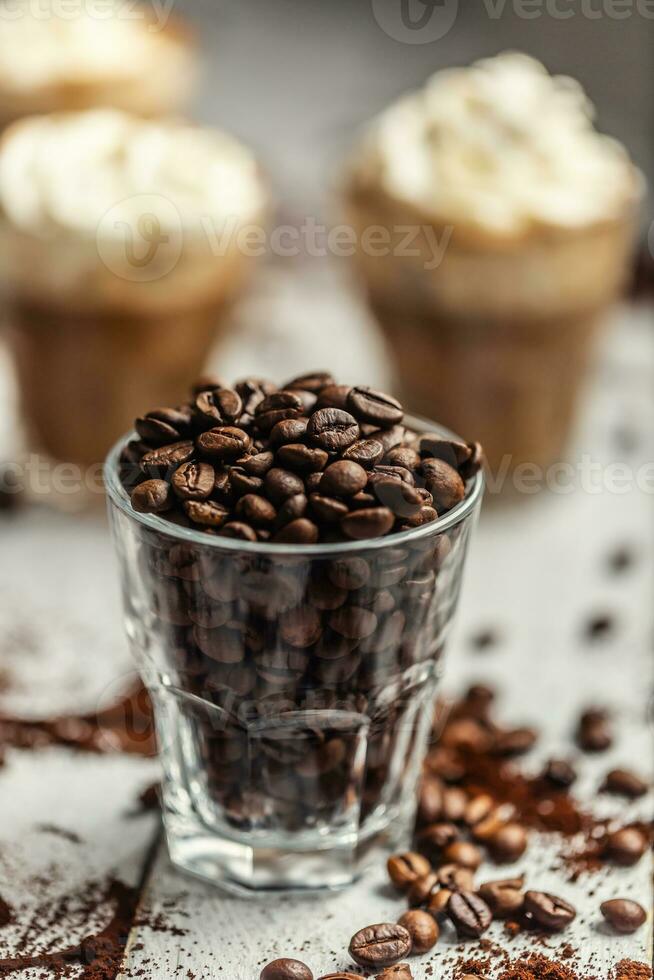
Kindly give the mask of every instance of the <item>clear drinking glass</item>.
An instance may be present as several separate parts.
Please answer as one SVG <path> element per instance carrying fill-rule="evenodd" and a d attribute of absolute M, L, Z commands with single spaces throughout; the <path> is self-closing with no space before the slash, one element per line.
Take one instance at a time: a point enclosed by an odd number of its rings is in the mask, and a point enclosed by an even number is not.
<path fill-rule="evenodd" d="M 413 530 L 370 541 L 302 546 L 244 542 L 199 532 L 133 511 L 120 479 L 120 457 L 126 438 L 111 451 L 106 468 L 110 515 L 120 564 L 127 635 L 154 704 L 159 748 L 164 770 L 164 818 L 171 859 L 179 867 L 241 894 L 267 889 L 333 889 L 352 883 L 380 849 L 406 844 L 414 822 L 418 779 L 430 730 L 443 650 L 458 598 L 468 541 L 483 494 L 481 473 L 469 481 L 465 499 L 441 519 Z M 433 424 L 410 418 L 406 422 L 416 431 L 444 431 Z"/>

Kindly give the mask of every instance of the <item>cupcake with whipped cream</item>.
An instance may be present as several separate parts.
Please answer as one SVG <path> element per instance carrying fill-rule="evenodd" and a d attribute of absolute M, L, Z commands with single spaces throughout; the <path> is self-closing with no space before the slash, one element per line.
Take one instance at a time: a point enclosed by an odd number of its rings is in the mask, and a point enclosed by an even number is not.
<path fill-rule="evenodd" d="M 366 131 L 347 177 L 346 204 L 358 238 L 357 260 L 367 295 L 388 342 L 407 404 L 415 411 L 438 418 L 458 431 L 477 431 L 492 467 L 508 456 L 510 465 L 527 462 L 545 465 L 561 456 L 573 417 L 577 394 L 602 316 L 623 290 L 629 264 L 643 182 L 623 146 L 594 129 L 592 107 L 578 83 L 569 77 L 552 77 L 540 63 L 521 53 L 507 53 L 461 68 L 435 74 L 422 90 L 407 95 L 380 115 Z M 372 228 L 384 230 L 386 238 L 371 238 Z"/>
<path fill-rule="evenodd" d="M 100 107 L 113 107 L 147 116 L 167 115 L 178 111 L 190 98 L 196 75 L 196 50 L 186 30 L 177 20 L 156 17 L 155 9 L 119 0 L 70 0 L 65 4 L 51 0 L 4 0 L 0 5 L 0 127 L 26 115 Z"/>
<path fill-rule="evenodd" d="M 222 131 L 169 121 L 150 121 L 111 109 L 30 117 L 9 126 L 0 142 L 0 277 L 10 309 L 10 337 L 15 356 L 25 416 L 40 448 L 56 459 L 88 464 L 96 462 L 136 415 L 143 400 L 143 384 L 148 388 L 148 404 L 174 404 L 202 370 L 209 348 L 224 327 L 228 310 L 247 282 L 253 252 L 243 247 L 242 231 L 265 220 L 266 193 L 256 161 L 248 149 Z"/>

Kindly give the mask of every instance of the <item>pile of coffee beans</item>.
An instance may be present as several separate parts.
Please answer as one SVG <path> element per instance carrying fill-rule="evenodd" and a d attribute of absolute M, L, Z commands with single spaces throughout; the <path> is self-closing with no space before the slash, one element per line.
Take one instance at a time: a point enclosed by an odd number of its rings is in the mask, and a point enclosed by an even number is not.
<path fill-rule="evenodd" d="M 466 485 L 482 464 L 481 446 L 448 440 L 438 434 L 418 435 L 403 424 L 404 410 L 396 398 L 364 386 L 344 386 L 324 371 L 298 376 L 279 388 L 261 379 L 246 379 L 229 388 L 213 377 L 196 383 L 190 402 L 175 408 L 155 408 L 134 422 L 139 438 L 129 443 L 121 458 L 121 475 L 135 511 L 163 515 L 171 521 L 211 533 L 243 540 L 296 544 L 370 539 L 430 523 L 457 505 L 466 495 Z"/>

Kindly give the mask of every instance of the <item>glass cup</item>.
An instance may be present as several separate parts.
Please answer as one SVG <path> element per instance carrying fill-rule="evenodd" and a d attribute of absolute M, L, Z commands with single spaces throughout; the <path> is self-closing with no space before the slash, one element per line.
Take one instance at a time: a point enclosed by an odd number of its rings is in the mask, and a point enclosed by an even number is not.
<path fill-rule="evenodd" d="M 163 773 L 164 818 L 171 860 L 178 866 L 239 894 L 267 890 L 339 888 L 353 882 L 381 850 L 408 843 L 415 818 L 418 779 L 429 736 L 444 647 L 458 598 L 468 541 L 484 491 L 481 473 L 469 480 L 465 499 L 440 520 L 405 532 L 369 541 L 305 546 L 244 542 L 200 532 L 133 511 L 121 481 L 121 454 L 127 438 L 111 451 L 106 468 L 110 516 L 120 564 L 127 635 L 153 701 Z M 406 420 L 417 432 L 439 428 L 416 418 Z"/>

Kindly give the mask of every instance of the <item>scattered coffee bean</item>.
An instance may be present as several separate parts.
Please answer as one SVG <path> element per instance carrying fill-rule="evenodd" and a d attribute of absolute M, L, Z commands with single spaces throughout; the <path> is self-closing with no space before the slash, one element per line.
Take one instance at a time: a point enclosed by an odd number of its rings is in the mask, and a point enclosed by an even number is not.
<path fill-rule="evenodd" d="M 413 980 L 413 974 L 408 963 L 401 963 L 384 969 L 381 974 L 376 975 L 375 980 Z"/>
<path fill-rule="evenodd" d="M 492 881 L 482 884 L 477 892 L 490 908 L 494 918 L 503 919 L 517 915 L 522 909 L 524 902 L 524 876 L 515 878 Z"/>
<path fill-rule="evenodd" d="M 615 931 L 622 934 L 632 934 L 645 923 L 647 915 L 643 907 L 633 900 L 625 899 L 614 899 L 602 903 L 600 909 L 604 918 Z"/>
<path fill-rule="evenodd" d="M 260 980 L 313 980 L 313 973 L 305 964 L 298 960 L 282 958 L 274 961 L 265 966 L 260 974 Z"/>
<path fill-rule="evenodd" d="M 644 832 L 636 827 L 624 827 L 610 834 L 606 842 L 606 856 L 615 864 L 625 867 L 633 866 L 642 858 L 648 848 L 648 841 Z"/>
<path fill-rule="evenodd" d="M 397 922 L 408 931 L 411 937 L 413 954 L 424 954 L 434 947 L 439 937 L 439 928 L 433 916 L 424 911 L 415 909 L 406 911 Z"/>
<path fill-rule="evenodd" d="M 573 906 L 562 899 L 549 893 L 534 891 L 530 890 L 525 893 L 524 900 L 524 908 L 536 924 L 549 931 L 556 932 L 564 930 L 576 917 L 576 911 Z"/>
<path fill-rule="evenodd" d="M 487 904 L 476 893 L 469 891 L 453 893 L 447 905 L 447 914 L 455 927 L 460 938 L 480 938 L 489 927 L 492 921 L 492 914 Z"/>
<path fill-rule="evenodd" d="M 420 832 L 417 839 L 420 847 L 426 854 L 440 859 L 446 848 L 459 838 L 460 834 L 458 829 L 455 824 L 448 822 L 437 822 L 429 825 Z"/>
<path fill-rule="evenodd" d="M 389 857 L 387 864 L 387 868 L 389 876 L 394 885 L 404 891 L 419 878 L 429 873 L 431 867 L 428 860 L 420 854 L 413 852 L 406 852 Z"/>
<path fill-rule="evenodd" d="M 624 797 L 630 799 L 636 799 L 646 794 L 649 788 L 647 783 L 632 771 L 621 769 L 614 769 L 607 774 L 601 787 L 601 791 Z"/>
<path fill-rule="evenodd" d="M 573 785 L 577 778 L 576 772 L 570 763 L 564 760 L 554 759 L 550 759 L 543 770 L 543 778 L 556 788 L 566 789 Z"/>
<path fill-rule="evenodd" d="M 528 841 L 528 836 L 524 827 L 516 823 L 508 823 L 500 828 L 488 839 L 487 843 L 492 857 L 497 863 L 511 863 L 516 861 L 526 852 Z"/>
<path fill-rule="evenodd" d="M 472 870 L 476 870 L 482 862 L 482 854 L 478 847 L 473 844 L 466 841 L 455 841 L 447 846 L 443 852 L 443 858 L 445 862 L 450 863 Z"/>
<path fill-rule="evenodd" d="M 606 710 L 593 708 L 585 711 L 581 716 L 576 735 L 576 739 L 579 747 L 588 752 L 604 752 L 613 745 L 613 733 L 609 714 Z"/>
<path fill-rule="evenodd" d="M 350 954 L 355 962 L 364 967 L 370 968 L 390 966 L 395 964 L 411 953 L 411 936 L 405 928 L 395 923 L 382 923 L 369 926 L 360 930 L 352 937 L 349 947 Z"/>
<path fill-rule="evenodd" d="M 613 617 L 608 614 L 602 613 L 594 616 L 589 619 L 585 627 L 585 634 L 587 639 L 592 642 L 596 642 L 605 639 L 614 631 L 615 625 Z"/>
<path fill-rule="evenodd" d="M 493 746 L 493 750 L 495 754 L 507 757 L 513 757 L 521 755 L 531 750 L 536 742 L 537 738 L 536 732 L 531 728 L 523 727 L 498 732 L 495 737 Z"/>

